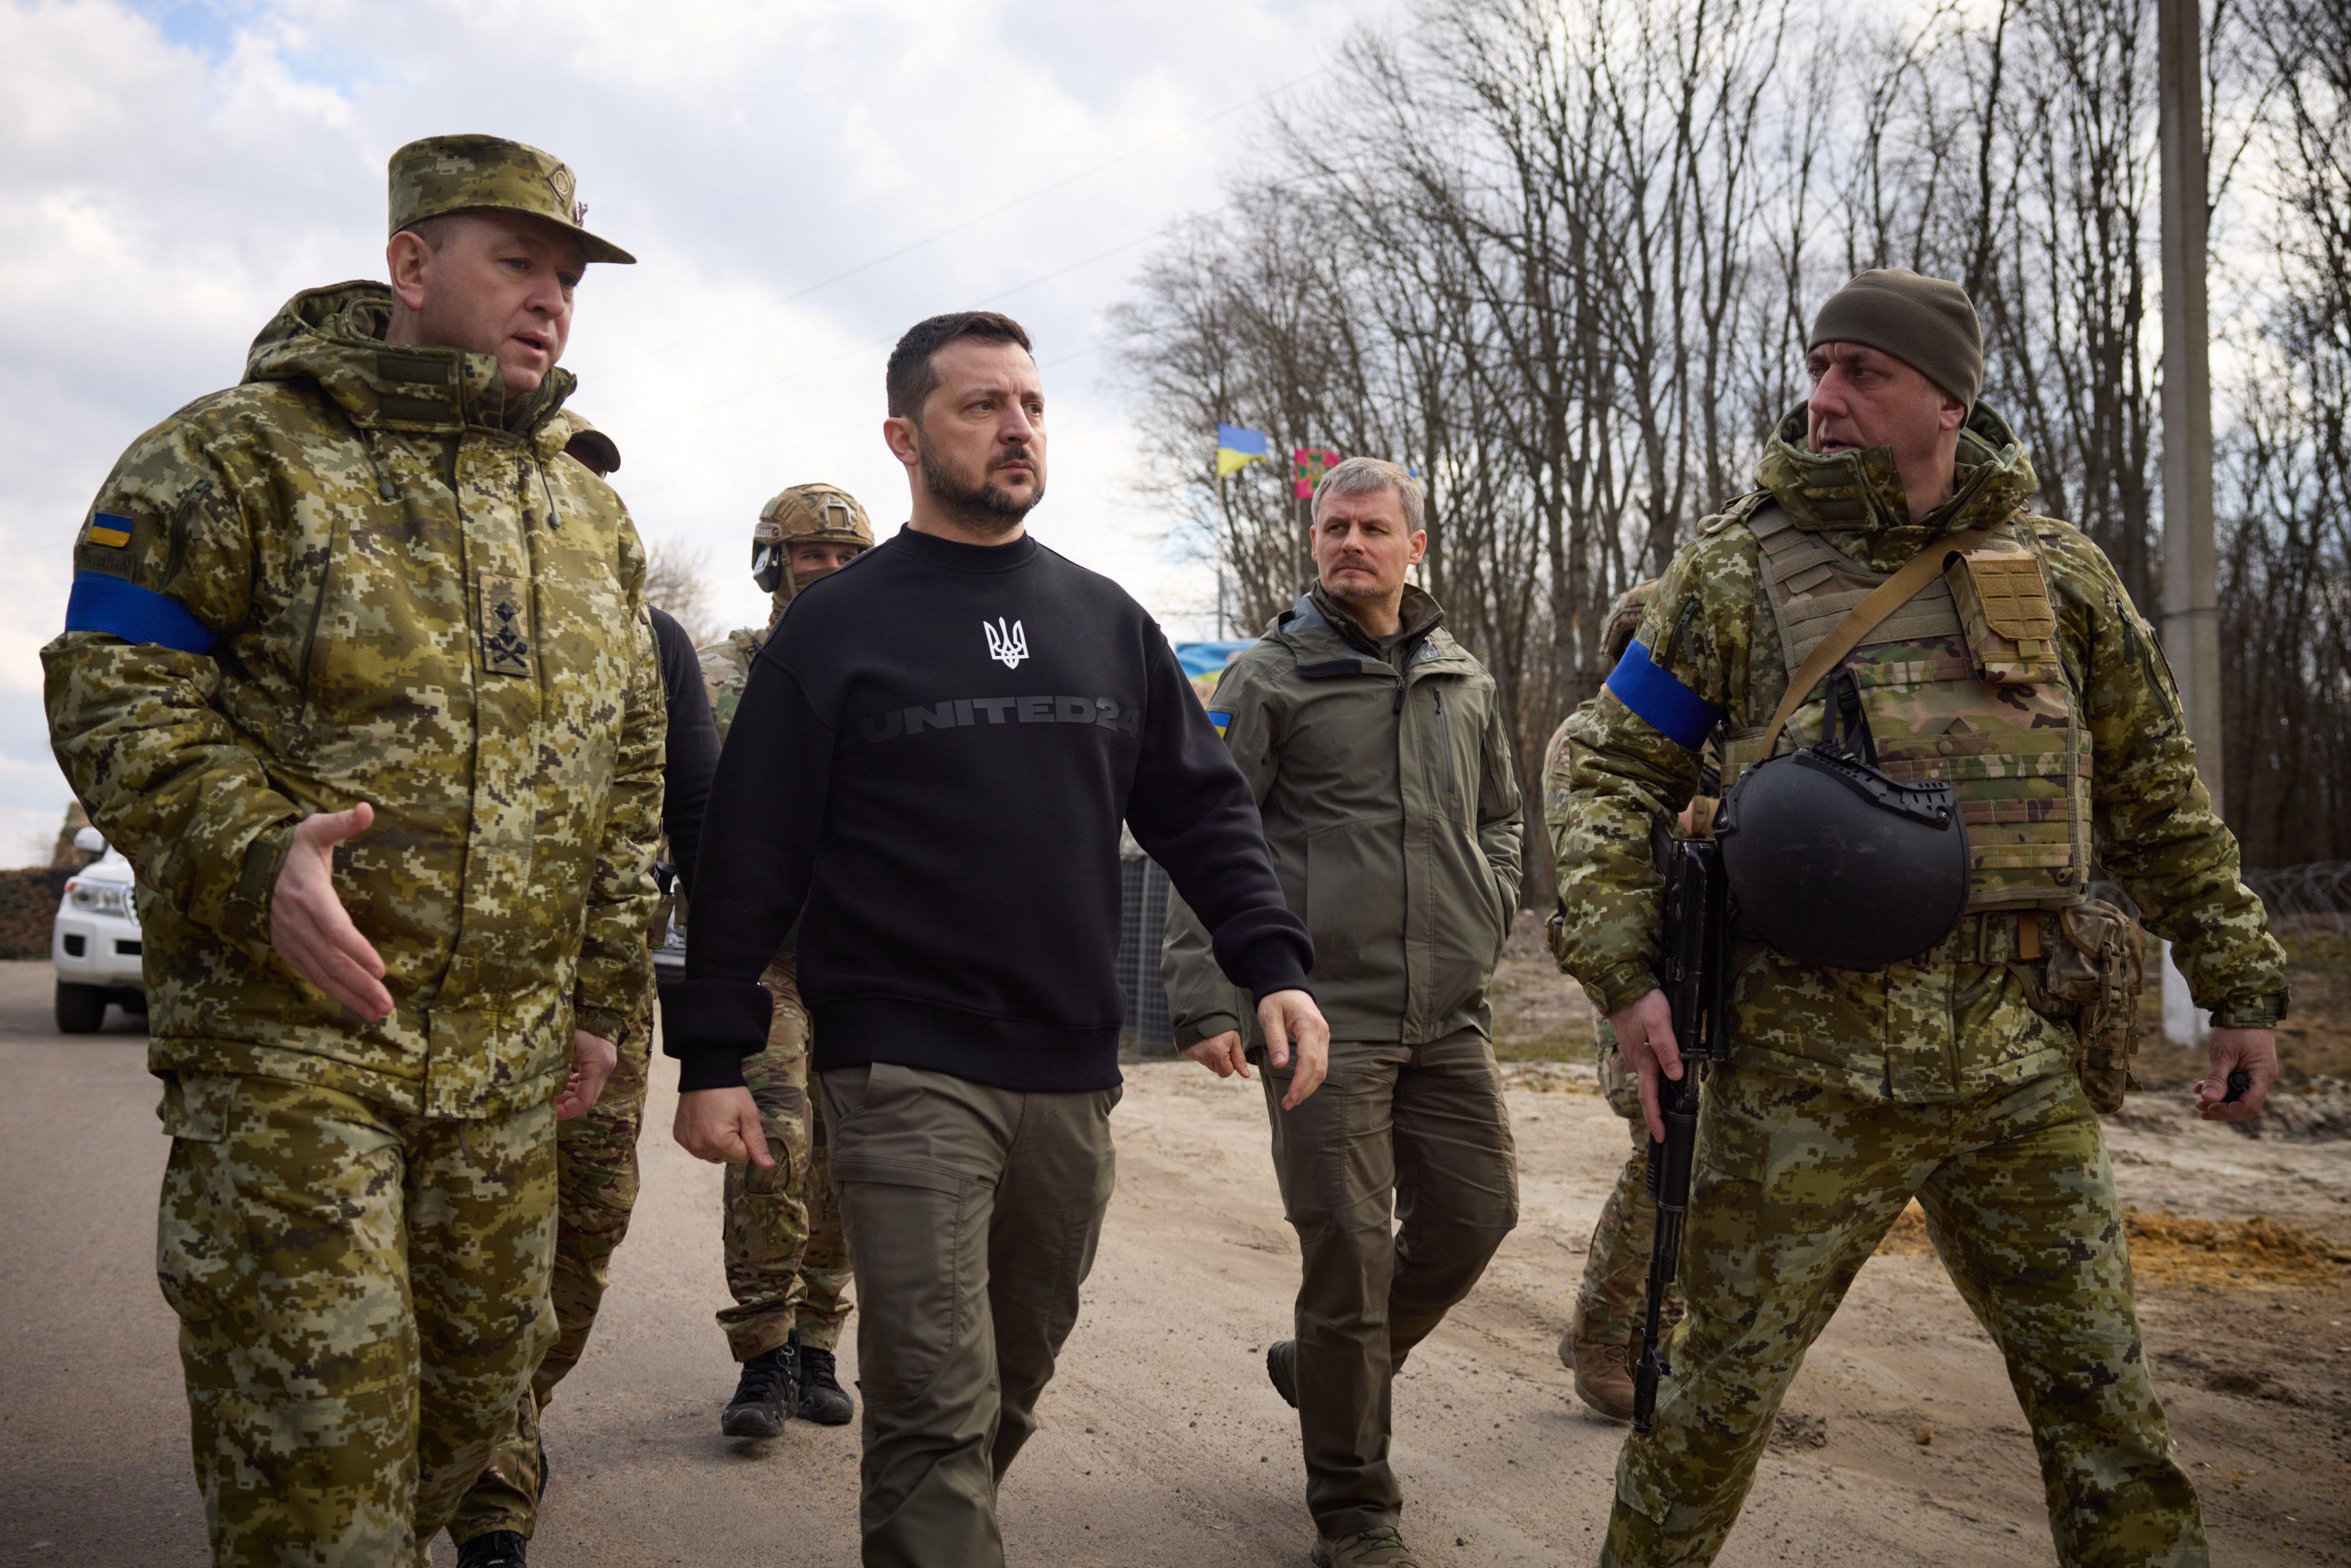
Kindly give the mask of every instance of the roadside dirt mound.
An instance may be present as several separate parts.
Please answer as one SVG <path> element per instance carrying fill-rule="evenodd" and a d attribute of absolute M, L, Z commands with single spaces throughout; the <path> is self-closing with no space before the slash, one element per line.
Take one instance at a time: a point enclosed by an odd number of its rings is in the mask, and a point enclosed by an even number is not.
<path fill-rule="evenodd" d="M 2262 1214 L 2241 1220 L 2208 1220 L 2126 1207 L 2125 1219 L 2134 1273 L 2140 1283 L 2324 1288 L 2351 1283 L 2351 1249 L 2300 1228 L 2283 1224 Z M 1927 1256 L 1933 1252 L 1920 1207 L 1915 1203 L 1907 1207 L 1878 1249 L 1880 1255 Z"/>

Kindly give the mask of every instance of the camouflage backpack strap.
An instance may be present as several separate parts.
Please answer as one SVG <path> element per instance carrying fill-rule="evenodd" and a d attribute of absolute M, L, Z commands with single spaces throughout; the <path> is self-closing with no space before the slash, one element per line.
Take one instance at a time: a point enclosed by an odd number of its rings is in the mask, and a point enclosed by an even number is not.
<path fill-rule="evenodd" d="M 1734 523 L 1752 521 L 1758 512 L 1771 500 L 1769 490 L 1757 490 L 1737 497 L 1721 511 L 1701 518 L 1698 526 L 1698 533 L 1702 537 L 1716 533 Z"/>

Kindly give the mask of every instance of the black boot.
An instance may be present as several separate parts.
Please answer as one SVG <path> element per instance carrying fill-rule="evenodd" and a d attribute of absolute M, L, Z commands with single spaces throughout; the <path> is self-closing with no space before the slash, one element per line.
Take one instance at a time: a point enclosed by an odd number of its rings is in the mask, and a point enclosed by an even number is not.
<path fill-rule="evenodd" d="M 833 1352 L 802 1344 L 796 1332 L 790 1338 L 799 1361 L 799 1393 L 796 1414 L 802 1419 L 828 1426 L 845 1425 L 853 1417 L 853 1402 L 837 1381 L 835 1357 Z"/>
<path fill-rule="evenodd" d="M 770 1438 L 780 1434 L 799 1401 L 798 1347 L 790 1343 L 743 1362 L 737 1388 L 722 1418 L 722 1432 L 735 1437 Z"/>
<path fill-rule="evenodd" d="M 507 1531 L 494 1531 L 464 1542 L 458 1547 L 457 1568 L 526 1568 L 527 1539 L 520 1534 Z"/>

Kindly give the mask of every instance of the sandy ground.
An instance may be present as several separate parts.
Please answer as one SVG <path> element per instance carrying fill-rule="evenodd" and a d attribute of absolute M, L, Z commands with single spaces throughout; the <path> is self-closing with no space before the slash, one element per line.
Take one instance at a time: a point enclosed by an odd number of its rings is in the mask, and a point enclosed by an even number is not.
<path fill-rule="evenodd" d="M 1083 1315 L 1042 1411 L 1047 1425 L 1006 1484 L 1002 1509 L 1013 1562 L 1029 1564 L 1302 1564 L 1307 1535 L 1292 1417 L 1261 1377 L 1262 1347 L 1284 1329 L 1296 1252 L 1273 1194 L 1259 1092 L 1172 1061 L 1137 1065 L 1117 1119 L 1122 1182 Z M 163 1155 L 138 1027 L 117 1014 L 105 1035 L 67 1040 L 49 1030 L 46 965 L 8 964 L 0 980 L 0 1563 L 175 1563 L 202 1562 L 201 1511 L 190 1481 L 172 1320 L 152 1282 L 152 1202 Z M 2113 1134 L 2120 1176 L 2131 1207 L 2226 1222 L 2260 1213 L 2315 1234 L 2321 1253 L 2293 1267 L 2170 1239 L 2142 1260 L 2147 1336 L 2183 1458 L 2203 1488 L 2216 1563 L 2351 1563 L 2351 1273 L 2324 1250 L 2351 1241 L 2351 1146 L 2246 1140 L 2146 1101 Z M 733 1372 L 710 1314 L 721 1301 L 716 1169 L 687 1159 L 667 1141 L 671 1073 L 660 1068 L 644 1144 L 645 1193 L 595 1341 L 549 1417 L 555 1486 L 533 1557 L 543 1564 L 853 1563 L 856 1430 L 797 1427 L 764 1448 L 735 1445 L 716 1432 Z M 1792 1393 L 1782 1430 L 1722 1563 L 2007 1567 L 2052 1562 L 2032 1456 L 2000 1364 L 1930 1256 L 1898 1247 L 1870 1263 Z M 1621 1431 L 1575 1405 L 1553 1353 L 1593 1215 L 1625 1147 L 1624 1127 L 1568 1072 L 1512 1092 L 1526 1215 L 1486 1282 L 1415 1360 L 1396 1390 L 1397 1455 L 1412 1536 L 1430 1565 L 1578 1563 L 1593 1560 Z"/>

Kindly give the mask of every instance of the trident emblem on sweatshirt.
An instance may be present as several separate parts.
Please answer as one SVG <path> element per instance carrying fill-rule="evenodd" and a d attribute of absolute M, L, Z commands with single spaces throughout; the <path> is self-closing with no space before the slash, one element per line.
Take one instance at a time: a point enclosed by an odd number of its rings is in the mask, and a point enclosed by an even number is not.
<path fill-rule="evenodd" d="M 983 626 L 990 656 L 1010 670 L 1030 655 L 1026 640 L 1024 623 L 1016 621 L 1006 630 L 1003 617 L 999 617 L 993 624 L 984 620 Z"/>

